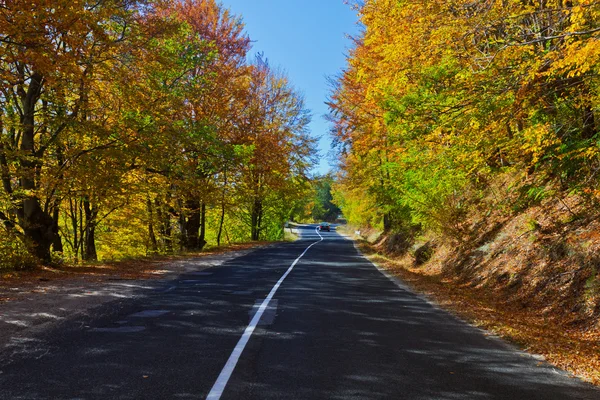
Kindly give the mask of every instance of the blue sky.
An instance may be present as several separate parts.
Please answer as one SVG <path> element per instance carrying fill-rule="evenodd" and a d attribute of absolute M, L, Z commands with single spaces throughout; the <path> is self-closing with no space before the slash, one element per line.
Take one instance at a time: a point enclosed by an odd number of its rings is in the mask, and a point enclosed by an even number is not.
<path fill-rule="evenodd" d="M 313 116 L 310 128 L 313 136 L 322 136 L 319 145 L 321 160 L 314 173 L 324 174 L 330 169 L 327 153 L 330 149 L 331 140 L 328 134 L 329 124 L 323 117 L 328 111 L 325 102 L 329 93 L 326 78 L 337 74 L 345 66 L 345 56 L 352 45 L 346 34 L 356 35 L 358 30 L 356 13 L 342 0 L 221 0 L 224 6 L 243 18 L 248 33 L 253 42 L 253 54 L 262 51 L 273 67 L 279 67 L 286 72 L 294 86 L 305 95 L 306 105 L 312 112 Z"/>

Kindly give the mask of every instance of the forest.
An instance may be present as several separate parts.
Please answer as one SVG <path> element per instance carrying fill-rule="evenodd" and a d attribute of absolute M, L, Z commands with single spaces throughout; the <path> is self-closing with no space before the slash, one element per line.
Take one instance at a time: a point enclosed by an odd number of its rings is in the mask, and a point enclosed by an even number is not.
<path fill-rule="evenodd" d="M 0 266 L 18 268 L 43 263 L 107 260 L 161 253 L 201 250 L 208 242 L 218 244 L 252 240 L 273 240 L 282 238 L 284 222 L 303 206 L 311 189 L 308 172 L 314 163 L 315 144 L 307 129 L 311 116 L 301 96 L 281 70 L 271 67 L 262 53 L 250 58 L 251 41 L 240 18 L 214 0 L 38 0 L 34 1 L 10 0 L 0 2 L 0 221 Z"/>
<path fill-rule="evenodd" d="M 334 84 L 329 105 L 332 111 L 333 131 L 341 156 L 342 181 L 338 187 L 338 202 L 343 204 L 348 218 L 357 224 L 383 224 L 384 229 L 401 229 L 411 225 L 439 231 L 458 238 L 466 228 L 461 222 L 469 209 L 493 188 L 493 181 L 511 178 L 512 190 L 518 193 L 520 207 L 550 196 L 576 193 L 595 207 L 598 199 L 598 112 L 600 3 L 588 0 L 419 1 L 371 0 L 357 6 L 364 29 L 349 57 L 347 68 Z M 369 196 L 367 205 L 363 196 L 365 189 Z"/>

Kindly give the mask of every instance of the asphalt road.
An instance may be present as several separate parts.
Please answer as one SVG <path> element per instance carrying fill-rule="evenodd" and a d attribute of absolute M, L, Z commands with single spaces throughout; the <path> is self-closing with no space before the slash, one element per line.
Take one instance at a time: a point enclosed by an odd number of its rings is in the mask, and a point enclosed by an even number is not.
<path fill-rule="evenodd" d="M 99 307 L 94 318 L 71 319 L 56 330 L 25 339 L 46 349 L 8 360 L 0 360 L 0 399 L 204 399 L 213 388 L 212 397 L 226 399 L 525 399 L 600 399 L 600 390 L 567 375 L 438 309 L 381 273 L 355 250 L 352 243 L 333 232 L 324 232 L 322 242 L 314 229 L 306 227 L 301 241 L 268 247 L 230 261 L 222 266 L 196 273 L 192 272 L 148 290 L 137 298 Z M 248 324 L 270 292 L 272 297 L 253 332 L 248 333 Z M 310 244 L 317 241 L 291 269 L 292 265 Z M 234 359 L 230 376 L 222 371 L 226 365 L 231 366 Z M 246 329 L 247 342 L 239 340 Z M 239 357 L 230 357 L 235 348 Z M 271 291 L 278 282 L 277 292 Z"/>

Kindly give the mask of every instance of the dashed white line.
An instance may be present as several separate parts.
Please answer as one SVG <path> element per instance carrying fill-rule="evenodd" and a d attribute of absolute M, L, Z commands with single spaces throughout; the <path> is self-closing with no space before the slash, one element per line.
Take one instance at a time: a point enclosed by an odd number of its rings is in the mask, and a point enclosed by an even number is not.
<path fill-rule="evenodd" d="M 320 236 L 320 240 L 309 245 L 298 258 L 296 258 L 289 268 L 274 286 L 268 295 L 261 304 L 256 313 L 242 335 L 213 386 L 207 397 L 207 400 L 219 400 L 222 395 L 242 353 L 261 318 L 269 303 L 284 280 L 290 273 L 298 262 L 307 252 L 311 247 L 324 240 L 316 228 L 315 232 Z"/>

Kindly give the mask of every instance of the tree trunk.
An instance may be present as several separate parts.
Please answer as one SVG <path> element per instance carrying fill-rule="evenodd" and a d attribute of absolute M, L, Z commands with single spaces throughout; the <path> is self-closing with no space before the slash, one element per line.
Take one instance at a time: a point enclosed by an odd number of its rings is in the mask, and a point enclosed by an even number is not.
<path fill-rule="evenodd" d="M 150 199 L 151 198 L 147 198 L 148 223 L 148 233 L 150 242 L 150 246 L 151 252 L 156 253 L 158 252 L 158 245 L 154 230 L 153 221 L 154 220 L 153 215 L 153 210 L 152 203 Z"/>
<path fill-rule="evenodd" d="M 75 258 L 78 258 L 79 250 L 78 222 L 77 213 L 77 200 L 74 205 L 72 197 L 69 197 L 70 212 L 70 216 L 72 228 L 73 236 L 73 249 Z"/>
<path fill-rule="evenodd" d="M 31 241 L 32 247 L 32 253 L 45 264 L 49 264 L 51 261 L 50 249 L 53 242 L 54 233 L 53 235 L 54 222 L 52 218 L 42 210 L 36 198 L 23 200 L 23 205 L 21 209 L 18 213 L 21 221 L 20 225 L 22 226 L 26 238 Z"/>
<path fill-rule="evenodd" d="M 228 182 L 227 168 L 225 168 L 224 173 L 224 178 L 222 195 L 221 204 L 221 212 L 217 237 L 217 246 L 220 246 L 222 232 L 223 230 L 224 221 L 226 208 L 226 190 Z"/>
<path fill-rule="evenodd" d="M 262 216 L 262 202 L 260 198 L 255 198 L 252 206 L 251 217 L 251 241 L 258 241 L 260 237 L 260 233 Z"/>
<path fill-rule="evenodd" d="M 183 205 L 181 200 L 178 201 L 179 212 L 178 216 L 179 222 L 178 220 L 179 228 L 179 240 L 180 250 L 185 250 L 187 247 L 187 241 L 186 218 L 186 212 Z"/>
<path fill-rule="evenodd" d="M 50 250 L 54 236 L 53 232 L 55 224 L 53 218 L 41 208 L 39 200 L 35 194 L 37 187 L 35 178 L 41 165 L 35 150 L 35 107 L 40 97 L 42 86 L 43 76 L 37 72 L 32 74 L 27 92 L 22 90 L 20 95 L 23 114 L 21 120 L 22 132 L 20 148 L 24 156 L 20 160 L 21 172 L 19 177 L 20 187 L 23 191 L 32 193 L 22 200 L 16 211 L 26 238 L 32 243 L 32 253 L 44 263 L 51 263 Z"/>
<path fill-rule="evenodd" d="M 84 240 L 85 234 L 84 218 L 83 213 L 83 202 L 81 199 L 78 204 L 79 216 L 78 214 L 79 226 L 79 242 L 81 258 L 84 259 L 84 250 L 85 238 Z"/>
<path fill-rule="evenodd" d="M 185 231 L 185 248 L 188 250 L 199 250 L 199 232 L 201 224 L 201 209 L 200 202 L 194 199 L 186 201 L 187 219 L 186 218 L 184 227 Z"/>
<path fill-rule="evenodd" d="M 206 244 L 207 243 L 205 239 L 206 239 L 206 205 L 203 200 L 201 206 L 201 213 L 200 232 L 200 236 L 198 242 L 198 250 L 201 250 Z"/>
<path fill-rule="evenodd" d="M 221 241 L 221 237 L 223 230 L 224 221 L 225 215 L 225 204 L 224 197 L 221 204 L 221 212 L 219 226 L 217 237 L 217 246 L 220 246 Z"/>
<path fill-rule="evenodd" d="M 597 134 L 594 114 L 592 106 L 588 104 L 584 108 L 583 120 L 583 124 L 582 137 L 585 139 L 591 139 Z"/>
<path fill-rule="evenodd" d="M 53 205 L 52 209 L 53 215 L 54 225 L 53 230 L 54 236 L 53 243 L 52 247 L 55 252 L 63 253 L 63 248 L 62 241 L 60 235 L 59 223 L 60 213 L 61 200 L 57 197 L 55 197 L 52 203 Z M 64 160 L 62 148 L 58 146 L 56 151 L 56 155 L 59 169 L 64 165 Z M 64 179 L 64 175 L 60 172 L 59 178 L 59 182 L 63 183 Z M 47 107 L 47 102 L 44 102 L 44 107 Z"/>
<path fill-rule="evenodd" d="M 56 252 L 63 253 L 64 249 L 63 248 L 62 242 L 59 231 L 59 214 L 60 210 L 58 201 L 56 201 L 53 210 L 53 220 L 54 224 L 53 229 L 53 234 L 54 234 L 52 246 L 53 251 Z"/>
<path fill-rule="evenodd" d="M 173 250 L 172 238 L 171 217 L 170 213 L 166 210 L 163 210 L 163 206 L 160 201 L 158 197 L 155 200 L 155 204 L 157 216 L 159 222 L 159 226 L 160 238 L 166 252 L 171 253 Z M 167 200 L 164 204 L 168 204 Z"/>
<path fill-rule="evenodd" d="M 98 212 L 97 208 L 90 203 L 89 198 L 85 197 L 83 201 L 85 216 L 86 220 L 85 237 L 85 249 L 83 252 L 83 259 L 87 261 L 96 261 L 98 260 L 95 242 L 95 230 L 97 221 L 96 219 Z"/>
<path fill-rule="evenodd" d="M 392 218 L 391 213 L 388 212 L 383 215 L 383 224 L 384 232 L 389 232 L 392 228 Z"/>

